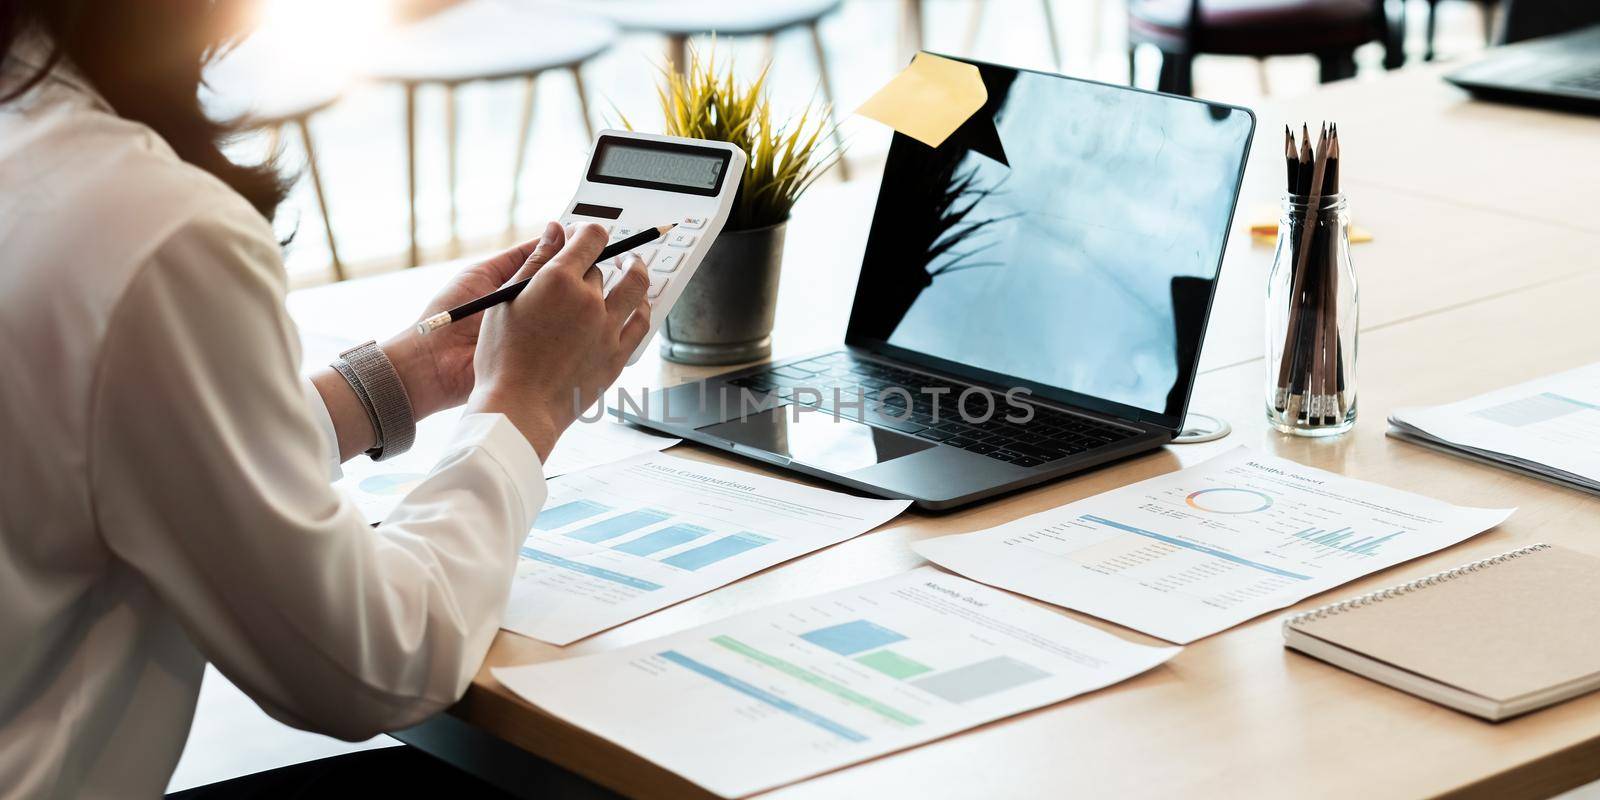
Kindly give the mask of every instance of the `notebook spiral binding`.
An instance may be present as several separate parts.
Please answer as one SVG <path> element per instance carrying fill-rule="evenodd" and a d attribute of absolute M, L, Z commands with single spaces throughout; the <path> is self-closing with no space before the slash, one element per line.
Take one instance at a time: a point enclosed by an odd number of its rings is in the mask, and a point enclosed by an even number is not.
<path fill-rule="evenodd" d="M 1283 623 L 1285 631 L 1292 625 L 1316 620 L 1374 604 L 1397 597 L 1502 563 L 1539 551 L 1549 549 L 1552 545 L 1540 543 L 1528 546 L 1496 556 L 1463 565 L 1402 584 L 1290 616 Z"/>

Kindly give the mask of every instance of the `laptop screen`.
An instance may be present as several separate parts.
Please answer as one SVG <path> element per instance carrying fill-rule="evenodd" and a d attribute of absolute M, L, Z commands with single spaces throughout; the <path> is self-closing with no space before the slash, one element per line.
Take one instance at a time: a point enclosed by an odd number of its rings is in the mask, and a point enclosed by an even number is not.
<path fill-rule="evenodd" d="M 978 64 L 988 93 L 987 104 L 936 149 L 897 133 L 891 145 L 850 321 L 849 344 L 995 385 L 1022 386 L 1050 399 L 1177 428 L 1185 410 L 1254 124 L 1247 110 L 1052 75 Z"/>

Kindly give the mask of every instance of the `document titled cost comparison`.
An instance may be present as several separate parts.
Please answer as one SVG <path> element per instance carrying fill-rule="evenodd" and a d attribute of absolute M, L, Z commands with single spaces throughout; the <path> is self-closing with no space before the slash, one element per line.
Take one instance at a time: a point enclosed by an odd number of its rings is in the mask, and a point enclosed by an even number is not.
<path fill-rule="evenodd" d="M 1464 507 L 1319 470 L 1241 447 L 1191 468 L 1136 483 L 984 531 L 924 541 L 914 548 L 925 558 L 974 579 L 1097 616 L 1182 645 L 1362 576 L 1449 546 L 1500 524 L 1515 510 Z"/>
<path fill-rule="evenodd" d="M 928 566 L 905 574 L 824 595 L 741 614 L 677 634 L 604 653 L 535 665 L 494 669 L 494 675 L 508 688 L 542 709 L 640 755 L 722 797 L 740 797 L 934 739 L 1113 684 L 1155 667 L 1179 652 L 1179 648 L 1136 645 L 1020 599 Z"/>
<path fill-rule="evenodd" d="M 653 453 L 564 476 L 549 483 L 548 499 L 523 547 L 503 628 L 561 646 L 705 592 L 762 569 L 869 531 L 901 513 L 910 501 L 865 499 L 700 462 Z"/>

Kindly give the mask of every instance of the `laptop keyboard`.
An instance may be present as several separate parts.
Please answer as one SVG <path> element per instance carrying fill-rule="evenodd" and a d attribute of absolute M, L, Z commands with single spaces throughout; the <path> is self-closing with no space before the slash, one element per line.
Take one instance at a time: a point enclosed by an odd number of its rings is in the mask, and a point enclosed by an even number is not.
<path fill-rule="evenodd" d="M 1595 92 L 1600 92 L 1600 69 L 1577 72 L 1562 76 L 1554 81 L 1555 85 L 1565 88 L 1576 89 Z"/>
<path fill-rule="evenodd" d="M 853 358 L 848 352 L 838 352 L 748 375 L 731 381 L 733 385 L 776 396 L 781 399 L 926 439 L 1023 467 L 1041 466 L 1138 436 L 1141 432 L 1027 402 L 1034 416 L 1026 422 L 1011 422 L 1005 418 L 1024 415 L 1003 394 L 982 390 L 969 394 L 963 407 L 958 409 L 960 394 L 973 387 L 886 364 Z M 864 411 L 854 405 L 860 398 Z"/>

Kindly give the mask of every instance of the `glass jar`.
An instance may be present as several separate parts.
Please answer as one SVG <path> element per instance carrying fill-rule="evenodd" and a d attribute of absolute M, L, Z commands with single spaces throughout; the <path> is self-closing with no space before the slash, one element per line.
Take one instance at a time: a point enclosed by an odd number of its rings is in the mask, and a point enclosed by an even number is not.
<path fill-rule="evenodd" d="M 1323 195 L 1313 210 L 1307 196 L 1285 196 L 1274 263 L 1268 278 L 1266 297 L 1266 414 L 1271 425 L 1281 432 L 1304 436 L 1329 436 L 1349 431 L 1357 419 L 1357 361 L 1358 289 L 1349 251 L 1347 202 L 1342 194 Z"/>

